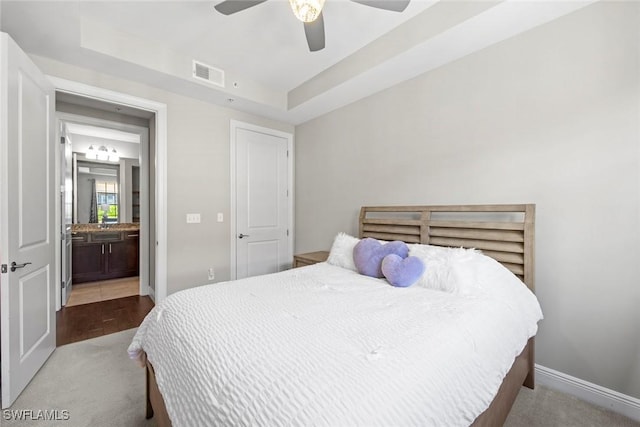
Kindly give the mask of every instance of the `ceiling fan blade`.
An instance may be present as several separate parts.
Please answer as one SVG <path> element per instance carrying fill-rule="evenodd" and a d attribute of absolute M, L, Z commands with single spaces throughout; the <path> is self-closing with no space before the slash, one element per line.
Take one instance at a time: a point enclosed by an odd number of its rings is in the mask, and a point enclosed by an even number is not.
<path fill-rule="evenodd" d="M 307 41 L 309 49 L 312 52 L 322 50 L 325 46 L 325 36 L 323 14 L 321 13 L 315 21 L 307 23 L 304 23 L 304 28 Z"/>
<path fill-rule="evenodd" d="M 350 0 L 354 2 L 372 7 L 391 11 L 400 12 L 404 11 L 410 2 L 410 0 Z"/>
<path fill-rule="evenodd" d="M 226 0 L 214 6 L 217 11 L 225 15 L 230 15 L 260 4 L 268 0 Z"/>

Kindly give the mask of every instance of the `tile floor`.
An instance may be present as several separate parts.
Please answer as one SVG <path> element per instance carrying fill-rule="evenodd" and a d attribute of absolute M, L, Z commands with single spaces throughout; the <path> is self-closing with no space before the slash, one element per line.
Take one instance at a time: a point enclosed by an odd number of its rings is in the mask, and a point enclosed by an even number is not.
<path fill-rule="evenodd" d="M 132 277 L 102 281 L 83 283 L 73 285 L 72 292 L 66 307 L 68 307 L 97 302 L 138 295 L 139 293 L 139 277 Z"/>

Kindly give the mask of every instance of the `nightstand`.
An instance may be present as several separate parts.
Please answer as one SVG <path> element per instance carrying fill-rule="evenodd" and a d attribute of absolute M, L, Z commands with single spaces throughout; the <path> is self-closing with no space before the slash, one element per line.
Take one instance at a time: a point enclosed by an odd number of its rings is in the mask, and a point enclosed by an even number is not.
<path fill-rule="evenodd" d="M 294 256 L 293 268 L 305 266 L 312 265 L 317 263 L 326 261 L 329 255 L 329 251 L 319 251 L 313 252 L 303 254 L 299 254 Z"/>

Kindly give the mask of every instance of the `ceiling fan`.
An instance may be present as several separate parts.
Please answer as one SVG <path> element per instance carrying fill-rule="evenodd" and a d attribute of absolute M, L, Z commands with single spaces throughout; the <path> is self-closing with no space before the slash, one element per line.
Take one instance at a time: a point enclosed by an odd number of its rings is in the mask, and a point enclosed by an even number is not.
<path fill-rule="evenodd" d="M 289 0 L 293 11 L 295 15 L 304 25 L 304 29 L 308 46 L 311 52 L 318 51 L 325 47 L 325 39 L 324 22 L 322 10 L 325 0 Z M 214 6 L 217 11 L 225 15 L 230 15 L 260 4 L 268 0 L 225 0 Z M 368 6 L 381 9 L 398 12 L 404 11 L 411 0 L 351 0 L 351 1 Z"/>

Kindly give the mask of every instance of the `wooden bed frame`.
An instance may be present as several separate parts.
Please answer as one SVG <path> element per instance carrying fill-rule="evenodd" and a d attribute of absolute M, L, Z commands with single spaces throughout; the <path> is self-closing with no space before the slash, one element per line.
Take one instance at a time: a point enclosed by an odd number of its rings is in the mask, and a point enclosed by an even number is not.
<path fill-rule="evenodd" d="M 534 250 L 535 204 L 515 204 L 508 205 L 403 206 L 361 207 L 359 223 L 359 238 L 369 237 L 385 240 L 399 240 L 409 243 L 419 243 L 439 246 L 473 248 L 480 249 L 485 255 L 493 257 L 520 278 L 534 292 Z M 521 353 L 515 360 L 488 409 L 476 418 L 472 427 L 490 427 L 503 425 L 522 385 L 534 389 L 534 340 L 532 336 Z M 153 367 L 147 359 L 146 364 L 146 387 L 147 393 L 146 418 L 156 417 L 158 427 L 170 427 L 171 423 L 163 398 L 158 388 Z"/>

